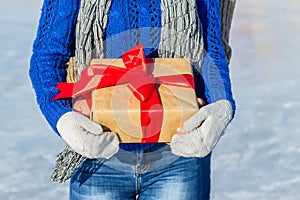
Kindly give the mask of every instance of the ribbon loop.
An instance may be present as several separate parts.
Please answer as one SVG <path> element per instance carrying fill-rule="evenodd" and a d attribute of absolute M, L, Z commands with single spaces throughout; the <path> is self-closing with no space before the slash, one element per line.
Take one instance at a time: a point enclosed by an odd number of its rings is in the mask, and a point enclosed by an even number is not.
<path fill-rule="evenodd" d="M 146 75 L 148 76 L 143 77 L 139 77 L 132 80 L 128 85 L 129 88 L 133 93 L 137 99 L 143 102 L 149 99 L 153 93 L 155 89 L 155 78 L 152 76 Z"/>
<path fill-rule="evenodd" d="M 129 69 L 136 68 L 136 69 L 140 68 L 142 71 L 146 71 L 146 59 L 144 53 L 144 48 L 142 44 L 138 44 L 138 45 L 126 52 L 122 55 L 122 59 L 125 66 Z"/>

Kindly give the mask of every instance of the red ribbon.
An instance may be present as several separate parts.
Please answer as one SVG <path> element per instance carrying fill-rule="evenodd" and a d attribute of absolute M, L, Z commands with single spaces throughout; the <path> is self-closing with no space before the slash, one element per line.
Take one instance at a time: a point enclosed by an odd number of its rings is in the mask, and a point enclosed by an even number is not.
<path fill-rule="evenodd" d="M 81 72 L 81 79 L 75 83 L 70 83 L 62 82 L 55 87 L 61 92 L 53 98 L 53 101 L 58 99 L 74 97 L 72 98 L 82 97 L 86 100 L 89 107 L 91 108 L 92 101 L 91 100 L 91 92 L 97 89 L 123 84 L 127 84 L 128 87 L 140 102 L 141 120 L 142 133 L 143 135 L 141 143 L 145 143 L 158 142 L 163 120 L 163 109 L 161 100 L 158 91 L 159 84 L 163 84 L 194 89 L 194 85 L 193 76 L 190 74 L 184 74 L 154 77 L 151 73 L 153 69 L 153 59 L 145 58 L 143 45 L 140 44 L 122 55 L 123 62 L 126 68 L 122 68 L 114 66 L 102 64 L 97 64 L 89 66 Z"/>

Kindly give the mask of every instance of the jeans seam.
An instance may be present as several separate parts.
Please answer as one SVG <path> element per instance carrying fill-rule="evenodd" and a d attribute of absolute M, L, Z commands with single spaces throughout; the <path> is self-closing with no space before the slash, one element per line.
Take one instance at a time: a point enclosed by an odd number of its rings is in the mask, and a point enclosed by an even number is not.
<path fill-rule="evenodd" d="M 144 166 L 141 170 L 141 173 L 145 173 L 149 170 L 150 166 L 150 162 L 149 153 L 147 152 L 145 153 L 144 154 L 145 161 Z"/>
<path fill-rule="evenodd" d="M 136 154 L 136 156 L 135 161 L 136 159 L 135 168 L 135 176 L 136 182 L 135 180 L 136 184 L 136 194 L 139 194 L 140 187 L 139 176 L 140 178 L 140 173 L 141 169 L 140 171 L 139 156 L 139 152 L 134 153 Z"/>

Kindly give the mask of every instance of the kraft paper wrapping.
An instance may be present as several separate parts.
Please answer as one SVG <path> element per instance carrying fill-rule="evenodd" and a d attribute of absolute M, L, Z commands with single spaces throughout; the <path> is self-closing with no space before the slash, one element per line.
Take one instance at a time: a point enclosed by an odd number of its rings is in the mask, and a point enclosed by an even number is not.
<path fill-rule="evenodd" d="M 96 122 L 107 127 L 112 131 L 118 134 L 122 143 L 141 143 L 142 131 L 140 120 L 140 102 L 135 97 L 127 86 L 126 84 L 94 90 L 92 93 L 92 106 L 91 119 Z M 194 89 L 173 86 L 161 84 L 158 89 L 164 110 L 163 122 L 158 143 L 159 142 L 164 142 L 169 143 L 173 135 L 176 134 L 176 129 L 181 126 L 189 118 L 198 111 L 198 105 L 197 103 Z M 191 66 L 188 59 L 180 58 L 156 58 L 154 64 L 154 70 L 152 74 L 155 76 L 161 76 L 181 74 L 192 74 Z M 93 59 L 90 64 L 107 64 L 120 67 L 125 68 L 122 59 Z"/>

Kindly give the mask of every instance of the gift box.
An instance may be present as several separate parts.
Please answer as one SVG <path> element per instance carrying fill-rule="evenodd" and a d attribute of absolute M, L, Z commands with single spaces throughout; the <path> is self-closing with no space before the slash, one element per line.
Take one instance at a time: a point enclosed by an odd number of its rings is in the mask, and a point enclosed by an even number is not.
<path fill-rule="evenodd" d="M 142 45 L 139 45 L 122 55 L 122 59 L 93 59 L 90 66 L 84 69 L 81 74 L 81 79 L 76 83 L 60 83 L 57 87 L 61 92 L 55 99 L 70 97 L 84 99 L 90 110 L 90 118 L 94 121 L 111 130 L 117 133 L 122 143 L 143 143 L 164 142 L 169 143 L 173 135 L 177 133 L 176 129 L 181 126 L 189 118 L 199 110 L 194 89 L 194 83 L 191 66 L 189 59 L 181 58 L 159 58 L 151 59 L 145 58 Z"/>

